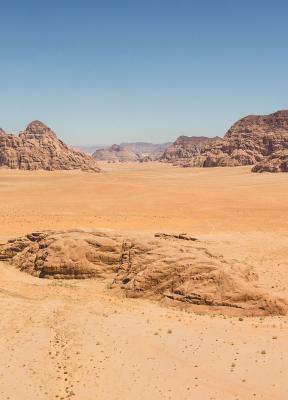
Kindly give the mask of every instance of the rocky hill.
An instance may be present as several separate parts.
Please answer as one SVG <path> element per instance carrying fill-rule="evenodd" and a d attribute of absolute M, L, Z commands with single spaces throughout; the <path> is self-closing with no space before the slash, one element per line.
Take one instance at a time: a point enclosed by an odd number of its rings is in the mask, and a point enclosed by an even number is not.
<path fill-rule="evenodd" d="M 205 145 L 221 138 L 217 137 L 212 138 L 201 136 L 194 136 L 190 137 L 186 136 L 179 136 L 177 140 L 166 149 L 160 158 L 161 161 L 170 162 L 184 162 L 194 156 L 200 154 Z"/>
<path fill-rule="evenodd" d="M 139 155 L 119 145 L 114 144 L 110 147 L 102 149 L 96 150 L 92 155 L 92 157 L 96 160 L 115 162 L 139 161 L 140 158 Z"/>
<path fill-rule="evenodd" d="M 0 167 L 7 167 L 12 169 L 33 170 L 43 169 L 44 170 L 68 170 L 77 169 L 96 172 L 100 171 L 95 161 L 89 156 L 81 152 L 71 149 L 59 139 L 51 129 L 39 121 L 32 121 L 23 132 L 18 135 L 7 134 L 1 129 L 0 136 Z"/>
<path fill-rule="evenodd" d="M 191 158 L 190 163 L 191 166 L 201 166 L 205 167 L 228 166 L 254 165 L 275 152 L 281 150 L 288 149 L 288 110 L 283 110 L 272 114 L 263 116 L 251 115 L 241 119 L 230 128 L 223 138 L 213 143 L 205 145 L 198 156 Z"/>

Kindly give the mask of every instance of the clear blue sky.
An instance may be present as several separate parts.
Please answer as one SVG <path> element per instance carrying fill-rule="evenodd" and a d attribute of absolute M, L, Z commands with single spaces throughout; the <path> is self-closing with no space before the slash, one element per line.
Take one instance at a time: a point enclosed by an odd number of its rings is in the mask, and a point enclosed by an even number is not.
<path fill-rule="evenodd" d="M 123 141 L 145 141 L 162 142 L 174 139 L 178 134 L 221 136 L 234 121 L 247 114 L 255 113 L 265 114 L 288 107 L 288 2 L 276 0 L 197 0 L 94 1 L 52 0 L 12 0 L 0 2 L 1 27 L 0 44 L 0 125 L 7 131 L 17 132 L 25 127 L 32 119 L 39 119 L 53 128 L 60 137 L 71 144 L 117 143 Z"/>

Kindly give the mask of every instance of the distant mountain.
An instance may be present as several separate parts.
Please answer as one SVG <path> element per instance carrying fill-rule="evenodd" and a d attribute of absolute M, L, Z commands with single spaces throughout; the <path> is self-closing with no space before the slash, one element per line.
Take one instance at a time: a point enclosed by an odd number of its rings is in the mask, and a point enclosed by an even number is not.
<path fill-rule="evenodd" d="M 161 144 L 157 144 L 145 142 L 134 142 L 136 143 L 131 142 L 125 143 L 125 142 L 120 144 L 120 146 L 124 147 L 127 149 L 131 150 L 131 151 L 140 155 L 140 157 L 147 156 L 152 156 L 153 159 L 156 158 L 162 154 L 165 150 L 171 143 L 171 142 Z"/>
<path fill-rule="evenodd" d="M 72 147 L 74 148 L 74 149 L 85 153 L 91 155 L 96 151 L 96 150 L 101 149 L 108 147 L 109 146 L 103 145 L 77 145 Z"/>
<path fill-rule="evenodd" d="M 160 157 L 165 150 L 172 143 L 170 142 L 161 144 L 157 144 L 146 142 L 122 142 L 119 146 L 136 154 L 139 154 L 140 157 L 148 157 L 152 156 L 153 159 Z M 79 150 L 91 155 L 97 150 L 112 148 L 108 145 L 78 145 L 73 147 L 78 150 Z"/>
<path fill-rule="evenodd" d="M 101 149 L 96 150 L 92 155 L 92 157 L 96 160 L 103 161 L 118 162 L 139 161 L 140 158 L 139 155 L 128 149 L 122 146 L 115 144 L 107 148 Z"/>

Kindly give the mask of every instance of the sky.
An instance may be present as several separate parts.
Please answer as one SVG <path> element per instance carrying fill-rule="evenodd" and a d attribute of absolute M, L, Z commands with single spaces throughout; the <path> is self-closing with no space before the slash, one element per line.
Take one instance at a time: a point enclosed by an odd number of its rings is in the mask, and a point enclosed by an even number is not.
<path fill-rule="evenodd" d="M 37 119 L 48 125 L 68 144 L 106 144 L 141 141 L 159 143 L 173 140 L 181 134 L 188 135 L 222 136 L 235 121 L 248 114 L 268 114 L 280 109 L 288 108 L 288 0 L 197 0 L 133 0 L 101 1 L 77 0 L 24 0 L 0 1 L 1 30 L 0 39 L 0 125 L 5 131 L 16 133 L 24 129 L 30 121 Z"/>

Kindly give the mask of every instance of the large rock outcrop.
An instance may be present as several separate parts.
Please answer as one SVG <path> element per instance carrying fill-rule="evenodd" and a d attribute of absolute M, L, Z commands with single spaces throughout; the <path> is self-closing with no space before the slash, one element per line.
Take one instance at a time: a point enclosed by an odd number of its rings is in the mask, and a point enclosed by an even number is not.
<path fill-rule="evenodd" d="M 214 167 L 219 166 L 230 166 L 253 165 L 263 160 L 263 159 L 280 150 L 288 149 L 288 110 L 283 110 L 272 114 L 263 116 L 251 115 L 244 118 L 235 123 L 228 131 L 222 139 L 207 145 L 201 150 L 200 155 L 190 158 L 190 166 Z"/>
<path fill-rule="evenodd" d="M 77 169 L 96 172 L 100 171 L 95 161 L 89 156 L 83 153 L 70 148 L 59 139 L 51 129 L 39 121 L 34 121 L 29 124 L 25 130 L 17 136 L 5 133 L 2 129 L 0 133 L 0 167 L 7 167 L 12 169 L 33 170 L 43 169 L 44 170 L 68 170 Z"/>
<path fill-rule="evenodd" d="M 286 150 L 280 150 L 265 158 L 254 166 L 252 169 L 252 172 L 271 172 L 275 173 L 280 172 L 288 172 L 288 149 Z"/>
<path fill-rule="evenodd" d="M 194 136 L 190 137 L 186 136 L 179 136 L 177 140 L 166 149 L 160 158 L 161 161 L 176 163 L 180 162 L 184 162 L 188 160 L 192 157 L 200 154 L 206 144 L 213 142 L 220 139 L 219 137 L 209 138 L 210 137 L 198 136 L 200 137 Z"/>
<path fill-rule="evenodd" d="M 92 155 L 92 156 L 95 160 L 104 161 L 116 162 L 120 162 L 139 161 L 140 158 L 139 155 L 119 145 L 114 144 L 110 147 L 96 150 Z"/>
<path fill-rule="evenodd" d="M 113 232 L 72 230 L 68 231 L 53 231 L 35 232 L 0 245 L 0 260 L 14 265 L 21 270 L 41 278 L 107 278 L 112 279 L 115 287 L 119 287 L 130 297 L 147 297 L 160 300 L 165 299 L 197 306 L 204 306 L 214 310 L 233 310 L 248 315 L 271 314 L 285 314 L 287 310 L 287 305 L 284 300 L 280 300 L 265 294 L 257 288 L 257 276 L 250 266 L 241 264 L 235 261 L 227 261 L 220 255 L 216 255 L 210 252 L 206 244 L 186 234 L 173 235 L 165 234 L 157 234 L 153 236 L 133 235 L 125 235 Z"/>
<path fill-rule="evenodd" d="M 253 165 L 263 160 L 263 159 L 280 150 L 288 149 L 288 110 L 283 110 L 272 114 L 263 116 L 251 115 L 241 119 L 234 124 L 228 131 L 222 139 L 217 137 L 208 139 L 200 137 L 192 138 L 182 136 L 177 139 L 175 143 L 166 150 L 160 160 L 173 162 L 174 164 L 186 167 L 207 167 Z"/>

